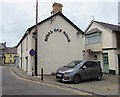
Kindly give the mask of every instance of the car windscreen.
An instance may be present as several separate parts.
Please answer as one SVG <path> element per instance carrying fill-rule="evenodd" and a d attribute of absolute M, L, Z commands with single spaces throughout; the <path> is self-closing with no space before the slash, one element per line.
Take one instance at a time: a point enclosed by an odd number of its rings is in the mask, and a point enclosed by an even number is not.
<path fill-rule="evenodd" d="M 83 61 L 72 61 L 72 62 L 65 66 L 64 67 L 70 68 L 74 68 L 75 67 L 81 62 Z"/>

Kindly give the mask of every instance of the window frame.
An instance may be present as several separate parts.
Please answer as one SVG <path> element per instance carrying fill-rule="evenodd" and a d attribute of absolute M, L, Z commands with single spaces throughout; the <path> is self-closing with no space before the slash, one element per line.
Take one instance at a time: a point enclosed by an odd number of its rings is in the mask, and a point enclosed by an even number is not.
<path fill-rule="evenodd" d="M 85 44 L 87 45 L 101 43 L 102 41 L 102 36 L 101 32 L 94 32 L 96 33 L 92 33 L 85 36 Z"/>

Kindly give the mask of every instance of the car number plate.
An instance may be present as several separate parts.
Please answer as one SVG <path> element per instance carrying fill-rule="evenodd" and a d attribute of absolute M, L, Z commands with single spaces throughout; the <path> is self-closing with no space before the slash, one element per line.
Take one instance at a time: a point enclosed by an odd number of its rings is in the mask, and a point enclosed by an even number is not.
<path fill-rule="evenodd" d="M 62 75 L 61 74 L 57 74 L 58 77 L 62 77 Z"/>

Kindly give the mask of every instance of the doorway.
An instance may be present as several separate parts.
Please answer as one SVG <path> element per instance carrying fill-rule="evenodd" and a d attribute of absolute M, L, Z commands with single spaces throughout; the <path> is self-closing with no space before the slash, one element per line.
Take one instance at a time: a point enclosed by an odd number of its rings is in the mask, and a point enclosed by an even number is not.
<path fill-rule="evenodd" d="M 28 57 L 26 57 L 26 72 L 28 72 Z"/>
<path fill-rule="evenodd" d="M 118 55 L 118 68 L 119 72 L 118 70 L 120 76 L 120 55 Z"/>
<path fill-rule="evenodd" d="M 105 73 L 109 73 L 109 62 L 108 57 L 108 53 L 103 53 L 103 72 Z"/>

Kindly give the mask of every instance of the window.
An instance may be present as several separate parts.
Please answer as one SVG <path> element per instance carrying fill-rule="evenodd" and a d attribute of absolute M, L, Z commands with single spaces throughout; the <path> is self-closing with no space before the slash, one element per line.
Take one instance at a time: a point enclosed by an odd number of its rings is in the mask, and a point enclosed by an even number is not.
<path fill-rule="evenodd" d="M 96 33 L 98 32 L 94 33 L 88 35 L 87 34 L 85 38 L 86 44 L 93 44 L 102 42 L 101 39 L 101 33 Z"/>
<path fill-rule="evenodd" d="M 90 61 L 88 61 L 83 65 L 86 66 L 88 68 L 92 68 L 92 65 Z"/>
<path fill-rule="evenodd" d="M 10 60 L 10 64 L 12 61 L 13 60 Z"/>
<path fill-rule="evenodd" d="M 102 42 L 101 35 L 101 33 L 98 33 L 98 42 Z"/>
<path fill-rule="evenodd" d="M 103 53 L 103 63 L 105 64 L 109 64 L 108 55 L 108 53 Z"/>
<path fill-rule="evenodd" d="M 12 57 L 12 55 L 9 56 Z"/>
<path fill-rule="evenodd" d="M 72 68 L 73 68 L 78 65 L 81 61 L 72 61 L 72 62 L 65 66 L 63 67 Z"/>
<path fill-rule="evenodd" d="M 96 62 L 92 62 L 92 66 L 93 68 L 97 67 L 98 63 Z"/>
<path fill-rule="evenodd" d="M 97 43 L 97 35 L 95 35 L 94 38 L 94 42 Z"/>

